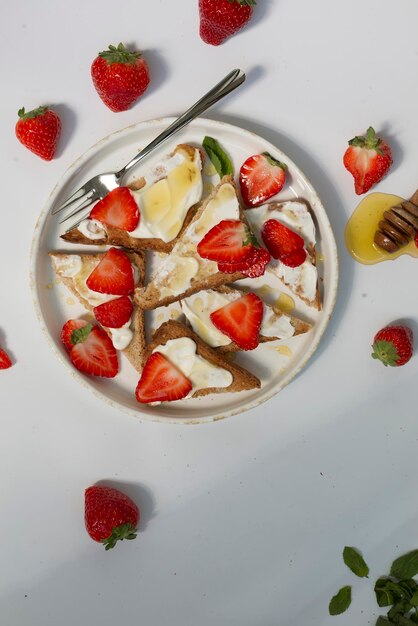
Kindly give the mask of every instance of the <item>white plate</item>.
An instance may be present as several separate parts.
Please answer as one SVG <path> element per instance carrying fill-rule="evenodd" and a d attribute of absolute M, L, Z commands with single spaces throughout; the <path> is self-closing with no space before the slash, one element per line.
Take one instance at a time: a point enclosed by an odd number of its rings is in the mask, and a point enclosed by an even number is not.
<path fill-rule="evenodd" d="M 51 268 L 48 254 L 50 250 L 67 250 L 75 253 L 80 247 L 65 244 L 59 237 L 64 228 L 58 225 L 58 218 L 50 214 L 51 206 L 61 202 L 86 180 L 98 173 L 117 170 L 172 122 L 174 118 L 164 118 L 134 125 L 104 138 L 73 163 L 50 195 L 36 226 L 32 245 L 31 282 L 35 305 L 40 323 L 56 353 L 64 363 L 69 374 L 107 402 L 137 417 L 177 423 L 201 423 L 230 416 L 252 408 L 266 401 L 282 389 L 305 365 L 317 347 L 331 315 L 336 297 L 338 278 L 338 264 L 336 246 L 332 230 L 324 208 L 317 194 L 305 176 L 289 158 L 263 138 L 235 126 L 205 119 L 197 119 L 153 154 L 135 172 L 135 178 L 152 163 L 171 151 L 177 144 L 183 142 L 200 144 L 206 134 L 215 137 L 229 153 L 233 161 L 236 173 L 247 157 L 266 150 L 289 166 L 286 185 L 278 197 L 284 199 L 302 197 L 308 200 L 315 215 L 318 234 L 319 272 L 322 287 L 323 309 L 318 313 L 298 301 L 295 312 L 314 323 L 314 328 L 308 333 L 286 341 L 263 344 L 251 353 L 238 353 L 237 362 L 245 366 L 262 380 L 262 389 L 241 393 L 221 394 L 152 407 L 137 404 L 134 393 L 139 376 L 123 356 L 120 360 L 122 369 L 116 378 L 110 380 L 84 376 L 74 369 L 60 341 L 61 328 L 65 320 L 83 315 L 85 311 L 56 279 Z M 267 273 L 256 281 L 265 300 L 275 300 L 285 289 L 276 279 Z M 171 312 L 160 308 L 149 321 L 154 328 Z M 285 345 L 285 351 L 276 350 Z"/>

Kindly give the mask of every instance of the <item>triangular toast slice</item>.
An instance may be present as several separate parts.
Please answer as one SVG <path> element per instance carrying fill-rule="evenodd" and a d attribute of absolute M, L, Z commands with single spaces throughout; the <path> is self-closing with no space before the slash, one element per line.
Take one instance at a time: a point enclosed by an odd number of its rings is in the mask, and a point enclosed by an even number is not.
<path fill-rule="evenodd" d="M 257 238 L 262 242 L 262 229 L 266 221 L 272 219 L 277 220 L 302 237 L 305 243 L 306 259 L 302 264 L 296 267 L 289 267 L 278 259 L 271 259 L 268 270 L 277 276 L 289 289 L 309 306 L 319 310 L 321 306 L 321 300 L 318 285 L 318 274 L 316 264 L 316 231 L 309 204 L 305 199 L 300 198 L 282 202 L 272 202 L 246 211 L 247 218 Z"/>
<path fill-rule="evenodd" d="M 239 290 L 226 286 L 213 290 L 206 290 L 188 297 L 180 302 L 184 315 L 194 331 L 210 346 L 224 352 L 238 351 L 242 349 L 213 324 L 210 318 L 211 313 L 244 296 L 250 290 Z M 277 308 L 263 302 L 263 318 L 258 342 L 263 343 L 290 338 L 307 332 L 311 329 L 312 325 L 292 315 L 285 314 Z"/>
<path fill-rule="evenodd" d="M 215 393 L 236 392 L 261 388 L 261 383 L 258 378 L 242 367 L 228 360 L 225 355 L 207 345 L 195 332 L 181 322 L 171 320 L 164 323 L 156 330 L 146 351 L 146 362 L 154 352 L 160 352 L 192 382 L 192 388 L 187 397 L 197 397 Z"/>
<path fill-rule="evenodd" d="M 150 249 L 166 253 L 170 252 L 178 238 L 190 222 L 201 199 L 203 188 L 202 173 L 204 154 L 199 148 L 186 144 L 179 144 L 173 152 L 151 168 L 144 176 L 128 187 L 138 207 L 140 216 L 138 226 L 131 232 L 102 223 L 95 219 L 86 218 L 79 225 L 61 236 L 63 240 L 72 243 L 90 245 L 111 245 L 120 246 L 133 250 Z"/>
<path fill-rule="evenodd" d="M 49 252 L 53 268 L 57 276 L 66 287 L 83 306 L 88 311 L 93 313 L 93 308 L 107 300 L 106 295 L 89 290 L 85 281 L 99 263 L 105 253 L 76 254 L 61 252 Z M 133 311 L 128 329 L 111 329 L 104 327 L 116 348 L 121 350 L 127 357 L 135 369 L 140 372 L 142 368 L 146 344 L 144 318 L 144 312 L 134 303 Z M 145 270 L 145 253 L 126 252 L 133 267 L 136 286 L 144 283 Z M 122 349 L 118 346 L 123 346 L 130 339 L 128 345 Z"/>
<path fill-rule="evenodd" d="M 242 272 L 226 273 L 218 270 L 218 264 L 214 261 L 201 257 L 196 249 L 198 245 L 208 232 L 223 220 L 238 220 L 242 222 L 249 228 L 244 211 L 240 205 L 238 197 L 238 191 L 232 176 L 225 176 L 211 194 L 200 207 L 169 255 L 163 260 L 151 277 L 146 287 L 136 291 L 135 298 L 139 305 L 145 309 L 154 309 L 180 300 L 202 290 L 215 288 L 247 277 Z"/>

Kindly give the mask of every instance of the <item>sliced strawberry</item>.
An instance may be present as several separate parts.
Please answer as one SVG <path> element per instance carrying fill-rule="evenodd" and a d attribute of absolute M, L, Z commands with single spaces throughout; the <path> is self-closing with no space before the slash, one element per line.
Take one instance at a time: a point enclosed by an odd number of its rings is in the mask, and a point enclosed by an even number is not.
<path fill-rule="evenodd" d="M 414 243 L 415 241 L 415 245 L 418 249 L 418 230 L 415 234 Z"/>
<path fill-rule="evenodd" d="M 132 194 L 127 187 L 117 187 L 109 193 L 93 207 L 90 213 L 90 218 L 98 220 L 104 224 L 130 232 L 134 230 L 138 225 L 140 220 L 140 215 L 138 207 Z"/>
<path fill-rule="evenodd" d="M 263 304 L 260 298 L 254 293 L 249 293 L 244 296 L 211 313 L 210 318 L 215 327 L 228 337 L 243 350 L 253 350 L 259 345 L 259 336 L 263 315 Z"/>
<path fill-rule="evenodd" d="M 78 370 L 89 375 L 111 378 L 115 377 L 119 370 L 117 354 L 111 340 L 105 331 L 96 325 L 87 324 L 86 326 L 72 332 L 71 340 L 74 344 L 70 353 L 71 361 Z"/>
<path fill-rule="evenodd" d="M 0 348 L 0 370 L 7 369 L 11 367 L 12 363 L 10 358 L 6 352 L 6 351 Z"/>
<path fill-rule="evenodd" d="M 71 351 L 74 345 L 72 339 L 72 335 L 73 331 L 83 327 L 89 323 L 87 321 L 80 319 L 76 320 L 68 320 L 64 325 L 61 332 L 61 339 L 64 345 L 69 352 Z"/>
<path fill-rule="evenodd" d="M 97 306 L 93 308 L 93 312 L 97 321 L 104 326 L 111 328 L 119 328 L 128 322 L 131 317 L 133 310 L 133 304 L 131 300 L 128 296 L 123 296 Z"/>
<path fill-rule="evenodd" d="M 249 277 L 256 277 L 264 274 L 266 266 L 270 260 L 270 255 L 268 251 L 262 248 L 254 247 L 249 257 L 239 263 L 233 264 L 218 263 L 218 271 L 225 273 L 232 273 L 239 272 Z"/>
<path fill-rule="evenodd" d="M 269 153 L 265 153 L 254 155 L 250 157 L 245 161 L 240 170 L 240 183 L 241 193 L 245 204 L 249 206 L 257 206 L 264 202 L 279 192 L 283 187 L 285 182 L 287 166 L 279 161 L 273 158 Z"/>
<path fill-rule="evenodd" d="M 299 265 L 306 259 L 306 253 L 303 255 L 305 245 L 302 237 L 280 222 L 274 219 L 270 219 L 264 223 L 261 234 L 263 241 L 271 255 L 276 259 L 280 259 L 285 264 L 295 268 L 295 262 Z"/>
<path fill-rule="evenodd" d="M 270 261 L 271 257 L 269 252 L 263 248 L 256 248 L 256 256 L 253 263 L 250 268 L 242 271 L 243 274 L 250 278 L 256 278 L 264 275 L 267 265 Z"/>
<path fill-rule="evenodd" d="M 348 142 L 349 146 L 346 150 L 343 157 L 343 161 L 345 168 L 353 175 L 355 186 L 355 194 L 360 195 L 365 193 L 385 176 L 389 170 L 393 161 L 391 148 L 386 141 L 376 136 L 375 130 L 370 125 L 365 136 L 356 136 Z"/>
<path fill-rule="evenodd" d="M 239 220 L 222 220 L 210 230 L 200 242 L 197 247 L 197 251 L 201 257 L 220 263 L 238 263 L 250 256 L 256 242 L 254 236 L 245 224 Z"/>
<path fill-rule="evenodd" d="M 307 256 L 307 252 L 304 248 L 300 248 L 291 253 L 280 258 L 281 262 L 285 265 L 292 268 L 297 267 L 301 265 L 305 262 Z"/>
<path fill-rule="evenodd" d="M 192 389 L 192 383 L 185 375 L 160 352 L 154 352 L 149 358 L 146 363 L 136 389 L 136 397 L 139 402 L 143 403 L 173 401 L 186 397 Z"/>
<path fill-rule="evenodd" d="M 89 289 L 101 293 L 116 295 L 130 295 L 134 290 L 134 277 L 132 265 L 126 253 L 119 249 L 111 247 L 87 279 L 86 284 Z"/>

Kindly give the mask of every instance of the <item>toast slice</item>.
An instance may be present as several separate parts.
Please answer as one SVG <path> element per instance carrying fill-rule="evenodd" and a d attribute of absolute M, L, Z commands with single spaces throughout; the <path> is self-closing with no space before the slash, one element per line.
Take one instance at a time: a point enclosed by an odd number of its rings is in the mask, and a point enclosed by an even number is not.
<path fill-rule="evenodd" d="M 248 227 L 244 211 L 241 207 L 238 198 L 238 191 L 232 176 L 225 176 L 197 211 L 194 217 L 175 245 L 170 255 L 165 258 L 150 278 L 148 285 L 143 289 L 138 289 L 135 294 L 136 302 L 144 309 L 153 309 L 178 301 L 202 290 L 215 288 L 247 277 L 242 272 L 226 273 L 219 271 L 217 262 L 201 257 L 196 249 L 199 243 L 211 229 L 224 220 L 241 221 Z"/>
<path fill-rule="evenodd" d="M 87 287 L 85 281 L 106 253 L 72 254 L 61 252 L 49 252 L 54 272 L 65 286 L 84 307 L 88 311 L 93 313 L 93 308 L 115 297 L 91 291 Z M 142 368 L 146 345 L 144 315 L 143 311 L 135 304 L 128 328 L 114 329 L 103 327 L 110 337 L 116 349 L 120 349 L 127 357 L 135 369 L 140 372 Z M 143 284 L 145 273 L 145 253 L 126 252 L 134 268 L 135 283 L 139 285 Z M 128 345 L 124 346 L 128 340 Z"/>
<path fill-rule="evenodd" d="M 171 320 L 164 323 L 156 330 L 146 351 L 146 361 L 150 358 L 153 353 L 160 352 L 192 382 L 192 388 L 187 397 L 198 397 L 216 393 L 237 392 L 261 388 L 260 380 L 244 368 L 229 361 L 223 354 L 209 346 L 192 330 L 181 322 Z"/>
<path fill-rule="evenodd" d="M 201 199 L 203 188 L 202 173 L 204 154 L 201 149 L 187 144 L 179 144 L 171 154 L 151 168 L 144 176 L 128 187 L 139 209 L 140 217 L 138 226 L 131 232 L 102 223 L 95 219 L 86 218 L 76 227 L 60 237 L 67 242 L 88 245 L 110 245 L 121 246 L 136 251 L 143 249 L 150 249 L 160 252 L 170 252 L 178 238 L 190 222 Z"/>
<path fill-rule="evenodd" d="M 211 313 L 244 296 L 250 290 L 239 290 L 226 286 L 213 290 L 207 290 L 188 297 L 180 302 L 184 315 L 194 331 L 210 346 L 222 352 L 238 351 L 242 349 L 228 337 L 215 327 L 210 318 Z M 294 316 L 285 314 L 275 307 L 263 303 L 263 318 L 258 342 L 263 343 L 290 338 L 307 332 L 311 329 L 312 325 L 299 319 Z"/>
<path fill-rule="evenodd" d="M 257 238 L 262 241 L 261 232 L 266 221 L 272 219 L 277 220 L 302 237 L 305 243 L 306 259 L 302 264 L 296 267 L 289 267 L 279 260 L 272 258 L 269 265 L 269 271 L 273 273 L 296 295 L 309 306 L 321 310 L 321 300 L 318 285 L 318 274 L 316 264 L 316 231 L 309 203 L 301 197 L 297 199 L 283 202 L 272 202 L 246 211 L 247 218 Z"/>

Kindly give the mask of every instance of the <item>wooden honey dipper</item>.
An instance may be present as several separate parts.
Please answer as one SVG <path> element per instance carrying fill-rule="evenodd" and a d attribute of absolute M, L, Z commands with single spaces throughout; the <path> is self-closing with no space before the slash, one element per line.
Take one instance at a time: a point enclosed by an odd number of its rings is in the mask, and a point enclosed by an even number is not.
<path fill-rule="evenodd" d="M 374 237 L 374 243 L 380 248 L 390 253 L 394 253 L 402 247 L 406 246 L 415 235 L 418 230 L 418 189 L 411 198 L 399 204 L 384 212 L 383 219 L 379 222 L 377 230 Z"/>

